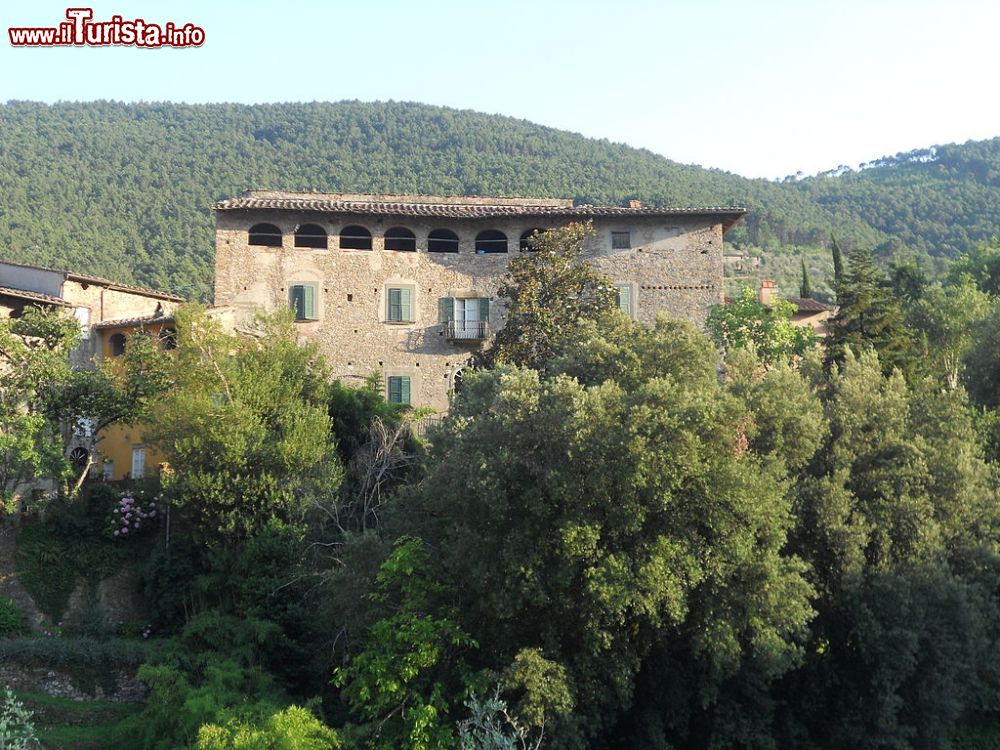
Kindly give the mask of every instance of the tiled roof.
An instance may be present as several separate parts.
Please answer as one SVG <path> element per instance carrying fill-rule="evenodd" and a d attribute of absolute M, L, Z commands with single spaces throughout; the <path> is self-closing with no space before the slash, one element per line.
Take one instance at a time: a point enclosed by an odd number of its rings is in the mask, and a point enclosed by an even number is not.
<path fill-rule="evenodd" d="M 569 201 L 539 199 L 535 204 L 529 199 L 509 199 L 469 198 L 464 203 L 461 198 L 443 197 L 436 201 L 434 196 L 353 196 L 349 199 L 343 199 L 334 194 L 287 193 L 267 193 L 262 195 L 251 193 L 244 197 L 219 201 L 212 206 L 215 211 L 262 209 L 291 210 L 346 214 L 455 218 L 534 217 L 557 217 L 588 218 L 592 217 L 691 216 L 706 215 L 727 217 L 727 227 L 734 223 L 746 213 L 746 208 L 734 207 L 663 208 L 651 207 L 626 207 L 583 205 L 575 206 Z"/>
<path fill-rule="evenodd" d="M 145 296 L 177 302 L 184 302 L 183 298 L 169 293 L 129 284 L 120 283 L 106 278 L 83 274 L 42 266 L 19 263 L 4 260 L 0 260 L 0 265 L 6 265 L 55 273 L 63 275 L 65 279 L 104 286 L 114 290 L 132 292 Z"/>
<path fill-rule="evenodd" d="M 835 307 L 809 298 L 793 297 L 786 297 L 785 300 L 796 306 L 798 312 L 814 312 L 833 311 Z"/>
<path fill-rule="evenodd" d="M 69 304 L 60 298 L 45 294 L 31 291 L 7 287 L 0 287 L 0 296 L 9 296 L 52 305 L 61 306 L 69 306 Z"/>
<path fill-rule="evenodd" d="M 103 329 L 123 327 L 137 327 L 152 324 L 163 324 L 175 322 L 174 316 L 153 315 L 155 316 L 137 317 L 124 319 L 110 320 L 103 321 L 92 326 L 97 329 Z"/>
<path fill-rule="evenodd" d="M 182 297 L 165 292 L 128 284 L 124 284 L 100 277 L 74 273 L 72 272 L 66 272 L 66 278 L 70 280 L 96 284 L 117 291 L 122 291 L 129 292 L 158 299 L 176 302 L 184 302 Z"/>

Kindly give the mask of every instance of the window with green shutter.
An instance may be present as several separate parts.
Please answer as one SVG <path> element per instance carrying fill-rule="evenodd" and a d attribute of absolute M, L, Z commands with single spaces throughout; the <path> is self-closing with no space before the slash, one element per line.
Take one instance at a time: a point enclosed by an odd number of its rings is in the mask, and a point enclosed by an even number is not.
<path fill-rule="evenodd" d="M 411 378 L 408 376 L 388 376 L 388 403 L 410 405 L 411 403 Z"/>
<path fill-rule="evenodd" d="M 618 295 L 618 307 L 631 317 L 632 313 L 631 287 L 627 285 L 621 285 L 617 287 Z"/>
<path fill-rule="evenodd" d="M 412 290 L 408 288 L 389 288 L 387 295 L 388 308 L 387 313 L 387 320 L 394 322 L 412 322 Z"/>
<path fill-rule="evenodd" d="M 453 297 L 443 297 L 439 299 L 439 317 L 441 323 L 446 323 L 455 319 L 455 301 Z"/>
<path fill-rule="evenodd" d="M 316 287 L 312 285 L 292 285 L 289 290 L 289 300 L 291 309 L 294 311 L 296 320 L 313 320 L 317 319 L 316 307 Z"/>

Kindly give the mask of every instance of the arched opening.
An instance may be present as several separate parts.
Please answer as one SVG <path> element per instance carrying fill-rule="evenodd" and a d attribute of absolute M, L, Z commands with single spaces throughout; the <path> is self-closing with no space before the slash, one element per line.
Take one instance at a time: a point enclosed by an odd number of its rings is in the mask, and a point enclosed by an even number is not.
<path fill-rule="evenodd" d="M 160 347 L 164 350 L 172 350 L 177 348 L 177 333 L 176 329 L 170 328 L 163 328 L 159 334 Z"/>
<path fill-rule="evenodd" d="M 435 229 L 429 233 L 427 246 L 428 252 L 434 252 L 455 253 L 459 252 L 459 239 L 456 233 L 447 229 Z"/>
<path fill-rule="evenodd" d="M 356 225 L 352 225 L 343 228 L 340 234 L 340 245 L 341 249 L 347 249 L 372 250 L 372 236 L 370 231 L 362 226 Z"/>
<path fill-rule="evenodd" d="M 402 251 L 411 252 L 416 250 L 416 238 L 412 231 L 403 227 L 395 227 L 386 231 L 384 235 L 385 250 Z"/>
<path fill-rule="evenodd" d="M 327 233 L 324 228 L 316 224 L 301 224 L 295 231 L 294 245 L 298 248 L 307 248 L 326 249 L 328 246 L 328 238 Z"/>
<path fill-rule="evenodd" d="M 544 232 L 545 230 L 541 228 L 532 228 L 521 234 L 520 238 L 519 247 L 520 251 L 534 251 L 535 249 L 531 241 L 538 235 Z"/>
<path fill-rule="evenodd" d="M 506 235 L 502 232 L 498 230 L 485 230 L 477 235 L 475 242 L 475 251 L 477 254 L 498 253 L 508 253 L 508 240 Z"/>
<path fill-rule="evenodd" d="M 110 337 L 109 342 L 111 356 L 122 356 L 125 352 L 127 342 L 126 335 L 117 332 Z"/>
<path fill-rule="evenodd" d="M 282 247 L 282 234 L 279 228 L 272 224 L 268 223 L 257 223 L 249 229 L 249 245 L 255 246 Z"/>
<path fill-rule="evenodd" d="M 463 368 L 456 371 L 453 376 L 452 391 L 457 394 L 461 392 L 463 385 L 463 376 L 464 368 Z"/>

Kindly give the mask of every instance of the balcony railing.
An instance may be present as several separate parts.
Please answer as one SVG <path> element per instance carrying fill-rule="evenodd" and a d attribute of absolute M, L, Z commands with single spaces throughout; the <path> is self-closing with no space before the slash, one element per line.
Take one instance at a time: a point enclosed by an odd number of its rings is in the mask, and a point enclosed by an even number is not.
<path fill-rule="evenodd" d="M 465 322 L 456 320 L 446 321 L 445 328 L 445 335 L 449 340 L 458 341 L 478 341 L 485 340 L 489 334 L 489 324 L 485 321 L 479 321 Z"/>

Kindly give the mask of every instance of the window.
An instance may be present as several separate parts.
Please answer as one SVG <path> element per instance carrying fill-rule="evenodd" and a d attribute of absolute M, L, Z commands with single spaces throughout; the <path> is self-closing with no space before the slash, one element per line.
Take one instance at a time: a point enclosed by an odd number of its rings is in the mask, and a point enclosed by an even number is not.
<path fill-rule="evenodd" d="M 127 341 L 126 336 L 120 333 L 116 333 L 110 337 L 109 342 L 111 356 L 121 356 L 125 353 Z"/>
<path fill-rule="evenodd" d="M 611 234 L 611 245 L 612 249 L 630 249 L 631 247 L 630 231 L 613 231 Z"/>
<path fill-rule="evenodd" d="M 327 233 L 324 228 L 316 224 L 302 224 L 295 230 L 294 245 L 298 248 L 309 248 L 324 249 L 328 248 L 328 238 Z"/>
<path fill-rule="evenodd" d="M 617 288 L 618 296 L 617 300 L 618 306 L 621 310 L 631 317 L 633 312 L 632 307 L 631 285 L 618 285 Z"/>
<path fill-rule="evenodd" d="M 453 231 L 446 229 L 435 229 L 428 234 L 428 252 L 434 252 L 455 253 L 459 252 L 459 238 Z"/>
<path fill-rule="evenodd" d="M 289 290 L 289 303 L 291 308 L 295 314 L 295 320 L 317 320 L 316 295 L 316 287 L 312 285 L 301 284 L 291 286 Z"/>
<path fill-rule="evenodd" d="M 526 231 L 520 236 L 519 248 L 521 252 L 528 251 L 532 251 L 535 249 L 532 244 L 532 240 L 536 235 L 544 232 L 546 230 L 539 228 L 534 228 Z"/>
<path fill-rule="evenodd" d="M 103 464 L 102 471 L 102 477 L 104 481 L 112 481 L 114 477 L 114 460 L 105 459 Z"/>
<path fill-rule="evenodd" d="M 413 322 L 412 309 L 412 290 L 409 288 L 389 288 L 387 291 L 387 311 L 386 320 L 392 322 Z"/>
<path fill-rule="evenodd" d="M 388 401 L 392 404 L 400 404 L 411 405 L 411 378 L 408 376 L 391 376 L 387 378 L 388 384 Z"/>
<path fill-rule="evenodd" d="M 344 227 L 340 234 L 340 247 L 343 249 L 349 249 L 372 250 L 372 236 L 369 230 L 364 227 L 355 225 Z"/>
<path fill-rule="evenodd" d="M 445 325 L 447 338 L 455 340 L 481 340 L 487 337 L 489 330 L 490 298 L 458 298 L 446 297 L 439 300 L 439 312 L 441 320 Z"/>
<path fill-rule="evenodd" d="M 475 242 L 475 251 L 477 254 L 498 253 L 508 253 L 508 241 L 506 235 L 502 232 L 498 230 L 485 230 L 477 235 Z"/>
<path fill-rule="evenodd" d="M 132 450 L 131 479 L 143 479 L 145 471 L 145 450 L 144 446 L 133 446 Z"/>
<path fill-rule="evenodd" d="M 384 236 L 385 250 L 416 252 L 416 238 L 412 231 L 403 227 L 395 227 L 386 231 Z"/>
<path fill-rule="evenodd" d="M 282 247 L 282 233 L 275 225 L 268 223 L 258 223 L 250 228 L 248 244 L 252 246 L 259 246 Z"/>

